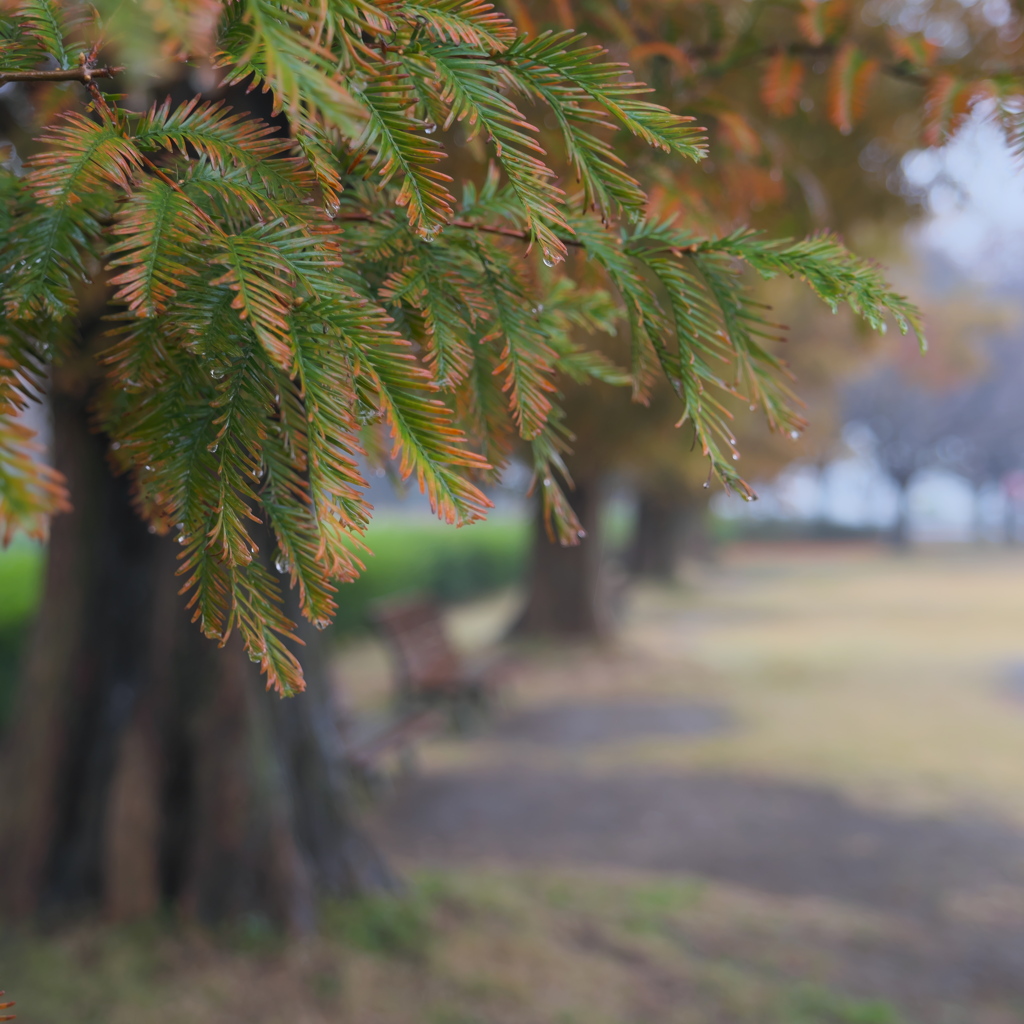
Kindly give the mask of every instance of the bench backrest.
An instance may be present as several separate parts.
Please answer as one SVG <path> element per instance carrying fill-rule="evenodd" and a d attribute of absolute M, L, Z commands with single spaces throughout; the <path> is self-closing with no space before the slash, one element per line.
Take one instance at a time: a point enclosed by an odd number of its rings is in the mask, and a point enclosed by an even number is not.
<path fill-rule="evenodd" d="M 400 683 L 408 695 L 415 696 L 449 689 L 457 684 L 459 676 L 459 660 L 446 635 L 439 607 L 423 599 L 412 599 L 382 604 L 375 609 L 374 616 L 376 623 L 389 642 L 399 671 Z"/>

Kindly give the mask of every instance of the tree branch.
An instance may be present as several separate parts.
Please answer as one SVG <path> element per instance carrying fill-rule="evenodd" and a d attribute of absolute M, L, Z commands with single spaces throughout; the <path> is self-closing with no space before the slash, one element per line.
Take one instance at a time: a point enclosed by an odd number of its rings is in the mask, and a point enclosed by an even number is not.
<path fill-rule="evenodd" d="M 524 241 L 530 241 L 529 233 L 522 230 L 494 225 L 480 224 L 460 219 L 454 219 L 448 223 L 448 226 L 464 230 L 478 231 Z M 570 237 L 559 237 L 564 244 L 581 247 L 582 243 Z"/>
<path fill-rule="evenodd" d="M 712 62 L 698 73 L 706 76 L 719 77 L 734 69 L 758 62 L 779 52 L 780 47 L 774 45 L 742 51 L 737 50 L 716 62 Z M 924 87 L 931 83 L 932 77 L 917 70 L 906 61 L 895 62 L 880 61 L 880 70 L 888 76 Z M 808 58 L 819 56 L 832 57 L 836 52 L 836 46 L 832 43 L 814 44 L 797 41 L 780 48 L 790 56 Z M 714 47 L 690 47 L 684 50 L 688 58 L 710 58 L 718 54 Z"/>
<path fill-rule="evenodd" d="M 31 81 L 79 81 L 87 83 L 96 78 L 113 78 L 125 68 L 110 66 L 90 67 L 85 64 L 74 68 L 49 70 L 0 70 L 0 86 L 10 82 Z"/>
<path fill-rule="evenodd" d="M 482 224 L 460 219 L 456 219 L 446 223 L 444 227 L 481 232 L 526 242 L 530 241 L 530 234 L 523 230 L 504 227 L 496 225 Z M 373 223 L 382 223 L 381 219 L 367 213 L 340 214 L 336 219 L 341 221 Z M 582 248 L 584 243 L 572 237 L 559 236 L 563 244 Z"/>

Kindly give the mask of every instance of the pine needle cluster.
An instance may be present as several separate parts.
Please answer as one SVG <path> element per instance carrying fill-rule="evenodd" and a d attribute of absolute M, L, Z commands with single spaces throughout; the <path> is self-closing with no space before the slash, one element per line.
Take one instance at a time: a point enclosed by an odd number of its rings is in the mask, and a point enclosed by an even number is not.
<path fill-rule="evenodd" d="M 439 517 L 460 526 L 485 516 L 489 503 L 482 489 L 516 451 L 527 452 L 553 529 L 568 544 L 581 533 L 565 495 L 568 434 L 558 405 L 559 375 L 631 387 L 639 402 L 662 374 L 678 396 L 680 414 L 722 481 L 743 491 L 723 396 L 741 394 L 782 431 L 801 427 L 774 344 L 780 332 L 746 293 L 747 273 L 798 276 L 834 308 L 844 302 L 880 331 L 890 316 L 903 331 L 918 326 L 914 308 L 890 290 L 877 268 L 850 253 L 833 237 L 771 242 L 749 232 L 702 238 L 675 224 L 645 218 L 645 190 L 618 154 L 621 132 L 681 162 L 705 158 L 705 135 L 692 119 L 653 103 L 630 72 L 574 31 L 526 36 L 483 0 L 177 0 L 92 6 L 46 0 L 20 0 L 0 5 L 0 79 L 28 91 L 40 126 L 0 174 L 0 528 L 34 527 L 67 501 L 56 478 L 31 457 L 18 413 L 26 386 L 73 353 L 86 289 L 104 288 L 104 379 L 94 411 L 116 469 L 130 476 L 139 514 L 180 543 L 183 591 L 203 632 L 223 642 L 234 629 L 280 693 L 302 689 L 302 672 L 289 644 L 296 628 L 282 610 L 282 583 L 296 588 L 302 613 L 321 627 L 333 617 L 335 588 L 360 572 L 361 537 L 372 515 L 360 469 L 368 453 L 383 452 L 426 493 Z M 258 118 L 215 97 L 233 86 L 268 97 L 268 118 Z M 589 339 L 617 330 L 628 338 L 629 366 L 616 367 Z M 538 118 L 558 128 L 561 150 L 546 152 L 537 141 Z M 205 93 L 178 102 L 181 80 L 206 83 Z"/>

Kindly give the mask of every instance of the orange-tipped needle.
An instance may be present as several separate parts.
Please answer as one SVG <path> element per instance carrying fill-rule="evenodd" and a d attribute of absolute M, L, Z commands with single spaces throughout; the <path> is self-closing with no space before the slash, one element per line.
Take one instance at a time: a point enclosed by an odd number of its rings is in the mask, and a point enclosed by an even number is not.
<path fill-rule="evenodd" d="M 14 1006 L 15 1002 L 0 1002 L 0 1011 L 6 1010 Z M 11 1014 L 9 1015 L 0 1015 L 0 1022 L 15 1020 L 16 1015 Z M 5 994 L 3 990 L 0 990 L 0 998 L 2 998 Z"/>

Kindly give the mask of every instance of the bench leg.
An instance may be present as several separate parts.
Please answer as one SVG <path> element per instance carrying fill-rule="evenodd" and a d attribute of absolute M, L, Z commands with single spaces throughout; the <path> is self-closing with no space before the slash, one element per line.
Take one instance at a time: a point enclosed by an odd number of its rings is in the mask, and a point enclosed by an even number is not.
<path fill-rule="evenodd" d="M 465 734 L 473 732 L 481 726 L 488 716 L 489 708 L 486 694 L 480 687 L 467 687 L 461 689 L 450 698 L 449 713 L 450 720 L 453 731 L 459 734 Z"/>

